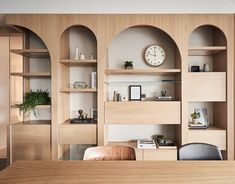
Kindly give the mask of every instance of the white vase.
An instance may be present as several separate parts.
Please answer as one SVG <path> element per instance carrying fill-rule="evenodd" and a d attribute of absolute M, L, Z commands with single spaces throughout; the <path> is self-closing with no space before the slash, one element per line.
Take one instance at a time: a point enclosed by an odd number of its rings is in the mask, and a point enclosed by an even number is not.
<path fill-rule="evenodd" d="M 198 119 L 191 119 L 193 120 L 193 124 L 198 124 Z"/>

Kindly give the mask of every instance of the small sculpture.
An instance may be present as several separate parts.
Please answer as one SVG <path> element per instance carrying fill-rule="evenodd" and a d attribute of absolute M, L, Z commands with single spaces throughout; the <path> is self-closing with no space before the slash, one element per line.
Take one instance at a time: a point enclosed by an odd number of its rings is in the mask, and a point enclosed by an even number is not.
<path fill-rule="evenodd" d="M 83 82 L 78 81 L 74 82 L 73 86 L 75 89 L 79 88 L 83 88 L 83 89 L 88 87 L 89 86 L 85 83 L 87 82 Z"/>
<path fill-rule="evenodd" d="M 79 115 L 78 118 L 79 120 L 83 120 L 84 119 L 83 110 L 78 110 Z"/>
<path fill-rule="evenodd" d="M 133 63 L 133 61 L 125 61 L 124 64 L 124 68 L 127 69 L 133 69 L 134 68 Z"/>

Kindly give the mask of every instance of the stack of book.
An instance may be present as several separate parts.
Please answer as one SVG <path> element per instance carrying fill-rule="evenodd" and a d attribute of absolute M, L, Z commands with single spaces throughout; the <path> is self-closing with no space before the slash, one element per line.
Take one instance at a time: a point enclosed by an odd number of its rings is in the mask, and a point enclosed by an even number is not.
<path fill-rule="evenodd" d="M 188 125 L 190 129 L 206 129 L 207 127 L 205 124 L 199 123 L 196 124 L 190 123 Z"/>
<path fill-rule="evenodd" d="M 156 146 L 154 140 L 137 140 L 137 149 L 156 149 Z"/>
<path fill-rule="evenodd" d="M 165 142 L 163 143 L 159 143 L 157 140 L 156 143 L 157 148 L 162 149 L 177 149 L 177 147 L 175 143 L 171 140 L 165 140 Z"/>

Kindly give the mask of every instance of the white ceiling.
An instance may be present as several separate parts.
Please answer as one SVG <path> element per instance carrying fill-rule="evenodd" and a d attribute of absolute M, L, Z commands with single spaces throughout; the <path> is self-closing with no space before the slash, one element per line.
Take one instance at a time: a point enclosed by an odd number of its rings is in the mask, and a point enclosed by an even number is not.
<path fill-rule="evenodd" d="M 0 13 L 235 13 L 235 0 L 0 0 Z"/>

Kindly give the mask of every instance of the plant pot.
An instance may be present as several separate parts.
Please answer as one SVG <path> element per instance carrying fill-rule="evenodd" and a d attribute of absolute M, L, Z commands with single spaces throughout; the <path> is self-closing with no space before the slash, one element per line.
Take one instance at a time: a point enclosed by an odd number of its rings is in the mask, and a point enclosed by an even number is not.
<path fill-rule="evenodd" d="M 193 123 L 194 124 L 198 124 L 198 119 L 192 119 Z"/>

